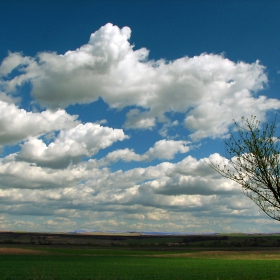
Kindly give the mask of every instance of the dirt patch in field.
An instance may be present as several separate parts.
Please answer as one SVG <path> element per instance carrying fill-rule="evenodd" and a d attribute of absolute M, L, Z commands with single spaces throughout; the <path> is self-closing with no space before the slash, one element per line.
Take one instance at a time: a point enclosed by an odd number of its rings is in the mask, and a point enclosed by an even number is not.
<path fill-rule="evenodd" d="M 47 254 L 50 252 L 44 251 L 36 250 L 20 248 L 0 248 L 0 254 Z"/>
<path fill-rule="evenodd" d="M 195 252 L 176 254 L 166 254 L 161 256 L 164 257 L 180 257 L 195 258 L 220 259 L 218 258 L 229 259 L 254 259 L 258 260 L 265 259 L 271 259 L 280 260 L 280 251 L 271 250 L 266 250 L 264 251 L 209 251 Z"/>

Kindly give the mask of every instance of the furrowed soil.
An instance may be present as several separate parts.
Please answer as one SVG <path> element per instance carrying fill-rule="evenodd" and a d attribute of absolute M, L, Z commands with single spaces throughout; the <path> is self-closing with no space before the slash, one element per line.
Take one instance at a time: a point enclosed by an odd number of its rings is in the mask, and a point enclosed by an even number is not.
<path fill-rule="evenodd" d="M 0 254 L 33 254 L 37 255 L 42 254 L 48 254 L 51 252 L 46 251 L 36 250 L 20 248 L 11 248 L 0 247 Z"/>

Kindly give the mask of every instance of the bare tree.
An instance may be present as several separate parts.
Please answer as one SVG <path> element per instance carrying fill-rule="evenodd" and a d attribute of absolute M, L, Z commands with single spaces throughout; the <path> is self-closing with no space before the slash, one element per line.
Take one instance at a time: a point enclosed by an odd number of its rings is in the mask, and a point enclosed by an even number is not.
<path fill-rule="evenodd" d="M 225 145 L 227 164 L 221 166 L 212 162 L 208 163 L 211 167 L 223 176 L 236 182 L 242 187 L 243 193 L 252 200 L 270 217 L 276 220 L 280 221 L 280 165 L 279 137 L 275 137 L 276 123 L 276 117 L 273 122 L 267 123 L 262 126 L 254 115 L 249 119 L 242 118 L 241 125 L 234 121 L 235 129 L 225 141 Z"/>

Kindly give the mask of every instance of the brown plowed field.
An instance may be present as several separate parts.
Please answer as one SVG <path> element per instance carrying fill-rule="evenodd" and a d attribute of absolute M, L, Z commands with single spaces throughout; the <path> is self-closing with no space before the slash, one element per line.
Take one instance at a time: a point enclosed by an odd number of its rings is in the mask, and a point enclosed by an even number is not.
<path fill-rule="evenodd" d="M 0 248 L 0 254 L 48 254 L 48 252 L 44 251 L 28 249 L 18 248 Z"/>

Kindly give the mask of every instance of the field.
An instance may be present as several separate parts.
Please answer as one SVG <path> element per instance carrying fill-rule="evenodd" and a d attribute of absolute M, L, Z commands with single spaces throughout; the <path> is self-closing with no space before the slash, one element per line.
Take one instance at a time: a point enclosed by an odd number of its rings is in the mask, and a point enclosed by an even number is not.
<path fill-rule="evenodd" d="M 0 279 L 92 279 L 234 279 L 280 279 L 280 250 L 278 243 L 279 235 L 266 235 L 258 236 L 254 235 L 200 236 L 152 236 L 130 235 L 126 236 L 108 235 L 81 235 L 13 233 L 0 233 Z M 51 239 L 53 244 L 48 244 Z"/>

